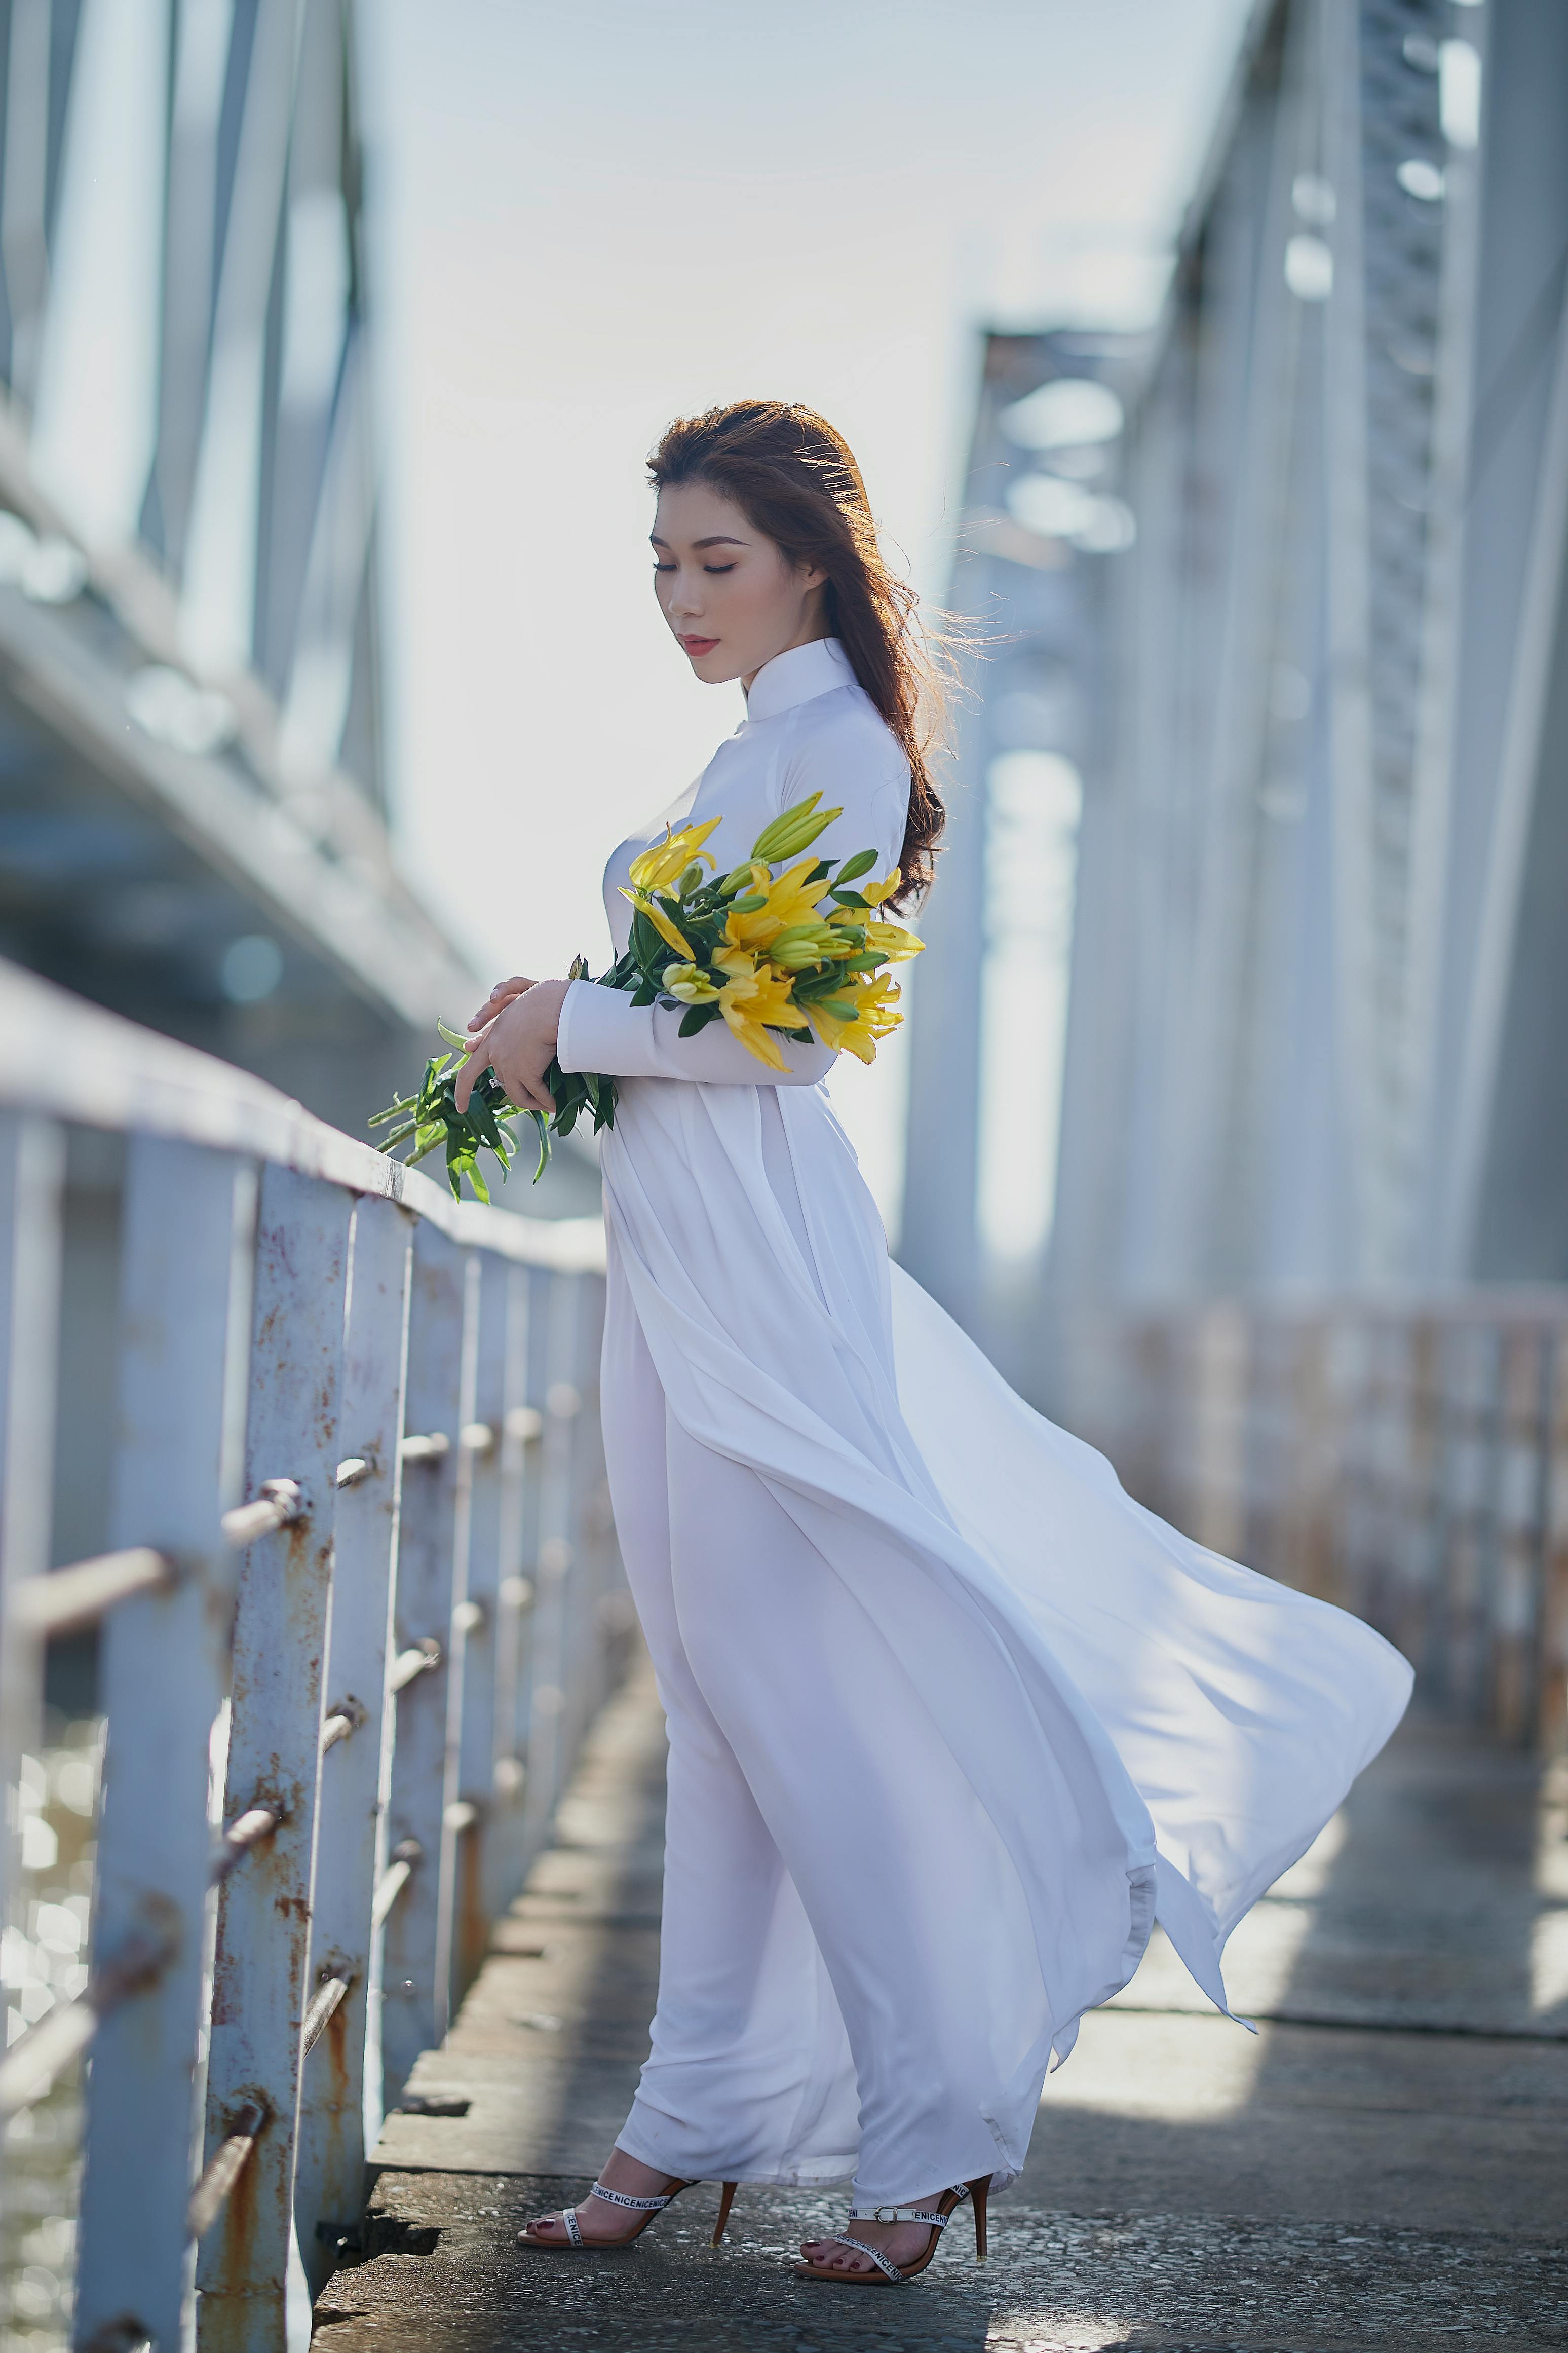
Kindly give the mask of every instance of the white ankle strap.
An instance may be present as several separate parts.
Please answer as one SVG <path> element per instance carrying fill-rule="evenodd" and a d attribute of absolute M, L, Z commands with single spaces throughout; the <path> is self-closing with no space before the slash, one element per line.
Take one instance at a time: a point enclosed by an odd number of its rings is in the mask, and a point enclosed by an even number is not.
<path fill-rule="evenodd" d="M 649 2198 L 640 2198 L 620 2193 L 596 2181 L 589 2194 L 622 2208 L 633 2211 L 652 2212 L 663 2210 L 670 2202 L 673 2193 Z"/>

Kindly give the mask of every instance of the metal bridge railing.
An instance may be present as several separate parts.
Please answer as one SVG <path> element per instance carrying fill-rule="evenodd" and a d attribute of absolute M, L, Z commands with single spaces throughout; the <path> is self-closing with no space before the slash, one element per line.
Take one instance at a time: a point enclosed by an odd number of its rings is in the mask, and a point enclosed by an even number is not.
<path fill-rule="evenodd" d="M 1131 1492 L 1205 1545 L 1366 1616 L 1406 1651 L 1433 1698 L 1548 1755 L 1568 1750 L 1568 1291 L 1475 1288 L 1432 1299 L 1226 1304 L 1118 1315 L 1064 1314 L 1056 1354 L 1068 1376 L 1062 1417 L 1110 1455 Z"/>
<path fill-rule="evenodd" d="M 88 1985 L 47 2011 L 0 2058 L 0 2115 L 34 2102 L 89 2046 L 75 2330 L 79 2348 L 176 2353 L 191 2317 L 202 2348 L 284 2348 L 292 2246 L 313 2291 L 363 2205 L 366 2123 L 396 2101 L 418 2052 L 438 2041 L 539 1844 L 628 1611 L 613 1537 L 595 1408 L 602 1301 L 603 1231 L 591 1220 L 552 1225 L 467 1204 L 310 1117 L 258 1082 L 0 965 L 0 1753 L 9 1798 L 22 1754 L 37 1747 L 42 1645 L 65 1631 L 96 1625 L 107 1746 Z M 82 1122 L 124 1134 L 119 1311 L 103 1318 L 116 1397 L 107 1553 L 50 1572 L 50 1491 L 73 1470 L 70 1397 L 56 1427 L 66 1133 Z M 0 1845 L 0 1873 L 15 1884 L 16 1802 Z"/>

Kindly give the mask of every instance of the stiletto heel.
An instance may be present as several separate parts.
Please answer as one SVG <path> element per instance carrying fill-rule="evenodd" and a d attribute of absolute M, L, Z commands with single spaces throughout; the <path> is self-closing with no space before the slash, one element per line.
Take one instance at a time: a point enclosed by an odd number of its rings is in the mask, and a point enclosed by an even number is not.
<path fill-rule="evenodd" d="M 874 2270 L 858 2272 L 803 2262 L 793 2266 L 795 2275 L 846 2284 L 873 2284 L 884 2280 L 895 2284 L 910 2281 L 931 2263 L 949 2219 L 967 2195 L 974 2208 L 977 2263 L 986 2262 L 986 2206 L 990 2179 L 988 2175 L 942 2192 L 932 2211 L 912 2205 L 884 2205 L 869 2210 L 850 2210 L 850 2221 L 872 2220 L 882 2223 L 920 2222 L 929 2229 L 927 2244 L 919 2256 L 908 2263 L 897 2264 L 879 2249 L 848 2233 L 837 2234 L 831 2244 L 850 2247 L 870 2258 Z"/>
<path fill-rule="evenodd" d="M 723 2239 L 732 2203 L 738 2184 L 734 2181 L 724 2181 L 721 2185 L 721 2195 L 717 2220 L 710 2244 L 714 2248 L 719 2247 Z"/>
<path fill-rule="evenodd" d="M 987 2263 L 987 2206 L 989 2178 L 985 2176 L 966 2184 L 973 2207 L 977 2265 Z"/>

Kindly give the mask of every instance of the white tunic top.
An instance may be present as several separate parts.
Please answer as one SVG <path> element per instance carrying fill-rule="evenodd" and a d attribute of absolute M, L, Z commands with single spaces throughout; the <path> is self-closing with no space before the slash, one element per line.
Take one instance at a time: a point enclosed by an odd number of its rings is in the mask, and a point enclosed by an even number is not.
<path fill-rule="evenodd" d="M 879 877 L 892 871 L 902 849 L 910 790 L 909 764 L 856 678 L 837 639 L 823 639 L 792 649 L 767 664 L 753 680 L 745 719 L 694 783 L 654 821 L 617 847 L 605 873 L 605 900 L 616 956 L 626 951 L 633 909 L 620 894 L 633 860 L 671 825 L 722 818 L 708 843 L 721 874 L 743 861 L 763 828 L 784 808 L 820 790 L 822 808 L 842 807 L 843 815 L 815 846 L 818 856 L 836 860 L 872 848 Z M 744 1084 L 814 1084 L 835 1060 L 828 1048 L 780 1043 L 791 1066 L 788 1075 L 771 1072 L 718 1021 L 683 1041 L 678 1034 L 685 1008 L 636 1008 L 625 993 L 574 982 L 562 1009 L 557 1059 L 563 1071 Z"/>
<path fill-rule="evenodd" d="M 818 1080 L 831 1059 L 821 1048 L 789 1048 L 791 1071 L 773 1074 L 716 1023 L 680 1041 L 678 1016 L 590 984 L 574 984 L 563 1008 L 560 1062 L 625 1079 L 601 1155 L 612 1278 L 630 1297 L 670 1415 L 698 1445 L 754 1472 L 844 1587 L 858 1640 L 895 1660 L 908 1704 L 858 1729 L 884 1758 L 888 1791 L 907 1800 L 907 1852 L 930 1862 L 931 1757 L 956 1763 L 969 1810 L 966 1831 L 995 1885 L 983 2003 L 991 2043 L 971 2089 L 1003 2181 L 1020 2168 L 1047 2062 L 1070 2051 L 1079 2017 L 1132 1977 L 1157 1915 L 1195 1979 L 1224 2007 L 1220 1952 L 1236 1922 L 1310 1843 L 1400 1717 L 1411 1685 L 1406 1662 L 1359 1620 L 1207 1552 L 1129 1499 L 1106 1460 L 1036 1414 L 889 1255 L 879 1218 Z M 829 857 L 873 847 L 886 873 L 900 848 L 910 781 L 902 755 L 833 641 L 788 651 L 756 676 L 745 723 L 667 815 L 723 820 L 711 840 L 721 871 L 744 859 L 761 825 L 813 789 L 845 813 L 820 844 Z M 837 1643 L 796 1680 L 810 1699 L 800 1741 L 843 1738 L 868 1683 Z M 618 953 L 630 927 L 618 886 L 663 819 L 614 851 L 605 893 Z M 784 2159 L 771 2179 L 810 2179 L 810 2151 Z"/>

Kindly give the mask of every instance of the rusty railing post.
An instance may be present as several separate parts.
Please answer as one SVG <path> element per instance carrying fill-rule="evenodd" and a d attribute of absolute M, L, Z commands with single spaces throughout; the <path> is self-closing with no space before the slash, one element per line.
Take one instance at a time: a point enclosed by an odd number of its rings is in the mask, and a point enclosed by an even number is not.
<path fill-rule="evenodd" d="M 420 1224 L 414 1243 L 405 1419 L 410 1434 L 447 1436 L 447 1448 L 406 1463 L 401 1504 L 394 1652 L 433 1640 L 440 1645 L 440 1663 L 406 1684 L 395 1696 L 388 1830 L 392 1848 L 415 1841 L 420 1857 L 386 1921 L 382 1966 L 382 2066 L 385 2104 L 395 2105 L 418 2053 L 441 2039 L 447 2004 L 437 2001 L 437 1974 L 449 1688 L 459 1471 L 466 1458 L 456 1441 L 464 1418 L 464 1338 L 468 1253 L 427 1224 Z"/>
<path fill-rule="evenodd" d="M 489 1880 L 484 1899 L 489 1918 L 497 1918 L 521 1889 L 526 1868 L 522 1838 L 526 1774 L 526 1703 L 534 1591 L 527 1527 L 532 1465 L 542 1419 L 530 1401 L 531 1302 L 537 1275 L 528 1267 L 512 1263 L 507 1270 L 506 1347 L 497 1499 L 497 1566 L 493 1753 L 490 1767 L 494 1821 L 485 1847 Z"/>
<path fill-rule="evenodd" d="M 472 1415 L 462 1434 L 468 1462 L 469 1491 L 463 1616 L 464 1652 L 457 1735 L 456 1797 L 474 1810 L 468 1828 L 454 1834 L 454 1898 L 449 2001 L 454 2011 L 478 1972 L 488 1948 L 490 1915 L 486 1902 L 494 1872 L 489 1857 L 496 1836 L 496 1718 L 499 1598 L 502 1512 L 502 1471 L 509 1346 L 509 1293 L 512 1270 L 506 1262 L 488 1254 L 478 1259 Z"/>
<path fill-rule="evenodd" d="M 75 2322 L 79 2343 L 122 2324 L 160 2346 L 178 2347 L 190 2271 L 186 2222 L 196 2124 L 194 2072 L 200 2029 L 210 1859 L 208 1803 L 210 1734 L 226 1686 L 234 1557 L 219 1535 L 221 1512 L 237 1500 L 243 1463 L 244 1356 L 234 1341 L 248 1332 L 257 1180 L 252 1164 L 200 1146 L 142 1136 L 131 1145 L 126 1179 L 110 1541 L 154 1545 L 181 1566 L 177 1584 L 123 1600 L 106 1620 L 99 1671 L 108 1738 L 96 1886 L 95 1967 L 147 1957 L 147 1979 L 103 2017 L 96 2036 L 88 2105 Z"/>
<path fill-rule="evenodd" d="M 353 2227 L 363 2208 L 365 2147 L 365 2070 L 379 2066 L 379 2042 L 374 2032 L 373 1895 L 384 1860 L 384 1770 L 390 1766 L 393 1703 L 386 1695 L 387 1651 L 397 1548 L 413 1221 L 390 1202 L 362 1198 L 354 1211 L 351 1291 L 344 1341 L 342 1442 L 367 1471 L 342 1481 L 335 1500 L 331 1617 L 324 1704 L 352 1726 L 322 1759 L 307 1992 L 337 1977 L 349 1988 L 327 2021 L 319 2046 L 302 2063 L 294 2200 L 300 2253 L 312 2292 L 319 2292 L 334 2263 L 320 2226 Z M 372 2084 L 373 2105 L 379 2105 L 378 2080 Z"/>
<path fill-rule="evenodd" d="M 233 2133 L 236 2110 L 258 2105 L 265 2121 L 223 2211 L 198 2251 L 200 2353 L 286 2353 L 288 2285 L 293 2245 L 294 2157 L 307 1972 L 337 1463 L 342 1456 L 339 1413 L 353 1195 L 272 1164 L 262 1174 L 246 1458 L 247 1496 L 273 1478 L 289 1477 L 300 1490 L 300 1515 L 251 1544 L 242 1556 L 235 1621 L 231 1714 L 224 1820 L 259 1805 L 278 1814 L 278 1829 L 224 1880 L 219 1904 L 207 2087 L 207 2158 Z"/>

